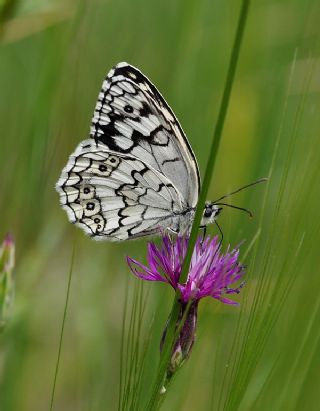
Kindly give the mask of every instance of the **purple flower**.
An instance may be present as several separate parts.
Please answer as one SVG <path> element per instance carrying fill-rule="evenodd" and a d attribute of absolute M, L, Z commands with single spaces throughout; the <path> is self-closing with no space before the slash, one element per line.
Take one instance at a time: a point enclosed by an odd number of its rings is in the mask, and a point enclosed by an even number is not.
<path fill-rule="evenodd" d="M 240 280 L 244 273 L 244 268 L 238 261 L 239 252 L 238 248 L 231 250 L 229 245 L 225 254 L 222 254 L 219 245 L 218 236 L 211 238 L 209 235 L 204 241 L 202 236 L 198 237 L 193 253 L 187 280 L 185 284 L 180 284 L 179 280 L 181 273 L 184 259 L 186 254 L 189 238 L 180 236 L 173 240 L 165 233 L 162 239 L 162 245 L 158 246 L 151 242 L 148 245 L 148 267 L 130 257 L 126 258 L 132 272 L 139 278 L 149 281 L 158 281 L 170 284 L 175 290 L 179 289 L 181 296 L 181 302 L 186 303 L 190 301 L 198 301 L 202 298 L 208 296 L 219 300 L 224 303 L 237 305 L 237 303 L 225 296 L 239 293 L 243 283 L 235 287 L 231 288 L 230 286 Z"/>
<path fill-rule="evenodd" d="M 147 266 L 127 256 L 127 260 L 131 271 L 138 277 L 144 280 L 165 282 L 169 284 L 180 293 L 179 302 L 179 317 L 175 325 L 176 330 L 180 329 L 173 346 L 171 358 L 166 371 L 166 384 L 190 355 L 195 339 L 197 323 L 197 314 L 198 304 L 201 298 L 209 296 L 227 304 L 238 304 L 225 296 L 239 293 L 243 283 L 237 286 L 229 287 L 241 279 L 244 273 L 244 267 L 238 262 L 239 248 L 231 250 L 229 245 L 224 255 L 220 252 L 218 236 L 212 238 L 208 236 L 204 241 L 202 237 L 197 238 L 193 253 L 186 283 L 180 285 L 179 281 L 188 245 L 189 238 L 180 236 L 173 240 L 165 233 L 162 238 L 162 244 L 158 246 L 150 241 L 148 245 L 148 266 Z M 161 352 L 167 335 L 167 324 L 160 343 Z M 162 392 L 166 392 L 164 386 Z"/>

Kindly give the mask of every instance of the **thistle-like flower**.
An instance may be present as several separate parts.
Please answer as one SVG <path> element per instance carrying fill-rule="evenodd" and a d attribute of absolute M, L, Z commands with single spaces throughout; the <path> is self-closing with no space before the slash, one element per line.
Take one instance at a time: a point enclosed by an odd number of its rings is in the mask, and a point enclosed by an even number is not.
<path fill-rule="evenodd" d="M 158 246 L 152 242 L 148 244 L 148 266 L 141 263 L 129 257 L 127 259 L 130 268 L 134 275 L 144 280 L 164 282 L 171 285 L 173 289 L 179 292 L 180 312 L 177 328 L 188 306 L 188 312 L 174 347 L 167 373 L 168 377 L 176 371 L 189 356 L 194 342 L 197 320 L 197 309 L 200 299 L 208 296 L 227 304 L 238 305 L 235 301 L 231 300 L 228 296 L 232 294 L 238 294 L 244 283 L 234 286 L 242 277 L 244 273 L 244 267 L 238 262 L 239 248 L 231 250 L 229 245 L 225 254 L 221 253 L 217 236 L 204 239 L 200 236 L 196 242 L 192 257 L 187 280 L 184 284 L 180 284 L 179 280 L 187 250 L 189 238 L 178 236 L 174 241 L 165 233 L 162 238 L 162 245 Z M 162 338 L 161 348 L 166 335 L 166 328 Z"/>
<path fill-rule="evenodd" d="M 14 257 L 15 249 L 14 242 L 11 236 L 7 235 L 4 240 L 0 248 L 0 333 L 4 327 L 9 314 L 12 302 L 13 294 L 13 282 L 12 273 L 14 266 Z"/>
<path fill-rule="evenodd" d="M 165 234 L 162 239 L 162 246 L 159 247 L 152 242 L 148 244 L 148 261 L 149 267 L 127 256 L 127 260 L 131 270 L 136 276 L 144 280 L 151 281 L 158 281 L 170 284 L 175 290 L 179 290 L 181 294 L 181 300 L 184 304 L 190 301 L 197 301 L 204 297 L 208 296 L 219 300 L 225 304 L 238 304 L 225 296 L 231 294 L 238 294 L 242 285 L 234 288 L 230 288 L 231 285 L 241 279 L 244 273 L 243 266 L 238 263 L 239 249 L 237 248 L 231 251 L 229 246 L 225 254 L 220 253 L 218 238 L 216 235 L 212 240 L 209 236 L 204 240 L 200 236 L 197 240 L 191 260 L 190 269 L 187 280 L 185 284 L 180 284 L 179 280 L 189 240 L 188 238 L 179 236 L 176 240 L 172 240 L 169 236 Z"/>

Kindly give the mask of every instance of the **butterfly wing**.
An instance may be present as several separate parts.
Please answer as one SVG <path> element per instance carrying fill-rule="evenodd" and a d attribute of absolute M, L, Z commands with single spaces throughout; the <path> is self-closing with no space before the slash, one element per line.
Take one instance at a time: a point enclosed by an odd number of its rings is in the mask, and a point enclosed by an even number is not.
<path fill-rule="evenodd" d="M 79 226 L 88 234 L 96 239 L 123 240 L 151 234 L 157 232 L 161 227 L 166 228 L 172 224 L 172 215 L 181 213 L 186 206 L 179 193 L 172 184 L 165 176 L 142 161 L 131 155 L 112 151 L 103 144 L 90 139 L 82 142 L 70 157 L 67 165 L 63 170 L 56 187 L 60 195 L 61 205 L 66 211 L 71 222 Z"/>
<path fill-rule="evenodd" d="M 126 63 L 119 63 L 108 74 L 102 85 L 102 89 L 99 95 L 92 122 L 90 135 L 97 142 L 103 143 L 109 150 L 121 154 L 128 154 L 137 158 L 159 172 L 172 182 L 188 207 L 195 207 L 198 200 L 200 181 L 198 167 L 195 157 L 184 133 L 179 123 L 171 109 L 153 84 L 137 69 Z"/>

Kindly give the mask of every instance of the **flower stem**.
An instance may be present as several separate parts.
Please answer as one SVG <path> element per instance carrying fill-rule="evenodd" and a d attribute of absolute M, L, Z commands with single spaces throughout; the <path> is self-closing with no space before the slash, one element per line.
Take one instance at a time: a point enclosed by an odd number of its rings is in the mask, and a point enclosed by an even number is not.
<path fill-rule="evenodd" d="M 201 221 L 204 207 L 216 160 L 230 98 L 241 46 L 249 9 L 250 0 L 242 0 L 242 4 L 241 8 L 228 70 L 219 112 L 215 128 L 207 165 L 194 219 L 187 251 L 180 279 L 180 283 L 185 283 L 187 279 L 190 264 L 193 251 Z M 163 402 L 159 399 L 162 394 L 160 392 L 165 379 L 167 366 L 170 360 L 172 348 L 173 348 L 176 336 L 176 323 L 178 319 L 180 309 L 179 302 L 179 294 L 176 293 L 173 304 L 167 329 L 167 332 L 163 347 L 156 379 L 150 399 L 146 407 L 146 411 L 152 411 L 158 409 L 158 406 Z M 185 319 L 187 314 L 187 309 L 185 315 L 181 322 L 181 328 Z"/>

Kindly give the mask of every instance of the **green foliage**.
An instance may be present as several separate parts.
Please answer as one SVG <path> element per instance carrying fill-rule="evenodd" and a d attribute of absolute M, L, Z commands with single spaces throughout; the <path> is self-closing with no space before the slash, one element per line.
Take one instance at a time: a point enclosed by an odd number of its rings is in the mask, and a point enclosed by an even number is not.
<path fill-rule="evenodd" d="M 1 11 L 0 106 L 1 141 L 0 158 L 1 177 L 0 181 L 1 239 L 7 231 L 14 232 L 17 249 L 15 276 L 16 292 L 13 315 L 0 340 L 0 406 L 3 411 L 49 410 L 74 237 L 78 237 L 53 410 L 142 410 L 150 396 L 158 365 L 160 340 L 173 298 L 171 290 L 159 284 L 145 284 L 142 294 L 139 281 L 131 276 L 125 262 L 124 255 L 145 256 L 145 240 L 118 244 L 93 242 L 68 222 L 58 203 L 54 185 L 70 153 L 82 138 L 86 138 L 95 102 L 103 77 L 113 64 L 124 59 L 142 69 L 155 83 L 172 106 L 185 130 L 198 159 L 203 175 L 222 92 L 239 10 L 239 2 L 202 1 L 81 1 L 71 2 L 27 0 L 23 2 L 5 1 L 6 9 Z M 224 209 L 220 219 L 227 243 L 235 245 L 246 239 L 241 247 L 247 268 L 247 284 L 239 298 L 240 308 L 224 306 L 218 302 L 206 300 L 200 303 L 198 333 L 193 353 L 169 389 L 161 410 L 267 411 L 271 410 L 317 410 L 320 348 L 319 240 L 320 154 L 318 147 L 320 122 L 319 47 L 320 34 L 318 26 L 320 7 L 317 1 L 285 0 L 252 2 L 224 131 L 209 194 L 211 200 L 260 177 L 269 176 L 267 186 L 257 186 L 232 198 L 232 203 L 254 210 L 255 218 L 251 220 L 233 210 Z M 123 295 L 128 283 L 128 296 Z"/>

